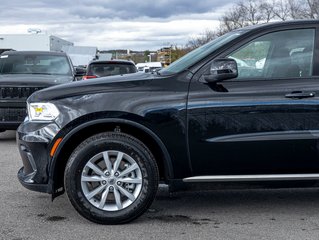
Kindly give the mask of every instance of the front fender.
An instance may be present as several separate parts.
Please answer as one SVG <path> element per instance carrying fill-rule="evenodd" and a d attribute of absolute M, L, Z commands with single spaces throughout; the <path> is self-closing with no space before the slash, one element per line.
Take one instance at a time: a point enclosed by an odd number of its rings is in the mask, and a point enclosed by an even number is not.
<path fill-rule="evenodd" d="M 57 148 L 53 157 L 52 158 L 48 167 L 49 179 L 49 183 L 52 187 L 52 194 L 55 195 L 54 180 L 54 176 L 56 172 L 56 168 L 59 157 L 65 146 L 70 140 L 74 135 L 80 131 L 95 125 L 108 124 L 123 124 L 138 129 L 142 131 L 151 137 L 156 143 L 161 150 L 164 157 L 163 161 L 165 173 L 168 179 L 174 179 L 174 174 L 173 167 L 170 155 L 165 145 L 159 137 L 150 129 L 144 125 L 140 123 L 130 120 L 118 118 L 104 118 L 102 119 L 96 119 L 86 122 L 80 124 L 75 127 L 64 135 L 58 134 L 53 142 L 53 144 L 57 138 L 62 138 L 62 140 Z M 66 130 L 62 128 L 61 132 L 65 132 Z"/>

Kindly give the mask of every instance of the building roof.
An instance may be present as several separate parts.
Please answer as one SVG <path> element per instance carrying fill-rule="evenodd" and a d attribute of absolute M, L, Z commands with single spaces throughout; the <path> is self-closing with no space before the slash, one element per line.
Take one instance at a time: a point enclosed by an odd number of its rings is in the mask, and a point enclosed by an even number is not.
<path fill-rule="evenodd" d="M 96 55 L 97 51 L 97 47 L 85 46 L 63 46 L 62 49 L 62 51 L 66 52 L 67 54 L 71 54 L 88 55 Z"/>

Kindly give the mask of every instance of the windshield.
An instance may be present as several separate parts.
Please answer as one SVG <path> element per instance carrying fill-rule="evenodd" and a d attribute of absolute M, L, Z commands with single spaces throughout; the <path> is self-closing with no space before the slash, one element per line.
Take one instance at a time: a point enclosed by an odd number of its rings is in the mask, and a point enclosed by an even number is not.
<path fill-rule="evenodd" d="M 190 52 L 181 58 L 177 60 L 168 66 L 168 67 L 161 70 L 159 72 L 161 75 L 178 73 L 179 72 L 188 68 L 193 65 L 198 61 L 206 57 L 221 46 L 227 43 L 241 35 L 242 35 L 243 31 L 234 31 L 236 32 L 231 32 L 224 35 L 215 39 L 200 47 Z"/>
<path fill-rule="evenodd" d="M 68 60 L 66 56 L 43 55 L 27 54 L 16 54 L 12 55 L 0 55 L 0 74 L 37 74 L 58 75 L 71 75 L 72 71 Z"/>

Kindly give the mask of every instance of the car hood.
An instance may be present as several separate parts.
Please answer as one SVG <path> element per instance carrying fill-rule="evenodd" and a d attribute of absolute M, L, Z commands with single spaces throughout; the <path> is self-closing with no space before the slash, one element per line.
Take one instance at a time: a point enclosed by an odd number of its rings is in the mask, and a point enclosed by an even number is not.
<path fill-rule="evenodd" d="M 123 75 L 104 77 L 93 79 L 82 80 L 77 82 L 73 82 L 68 84 L 65 84 L 44 89 L 32 94 L 28 101 L 32 102 L 39 101 L 47 101 L 70 97 L 74 96 L 92 94 L 104 92 L 115 92 L 132 91 L 133 88 L 139 88 L 140 90 L 150 88 L 148 83 L 156 78 L 160 78 L 160 76 L 148 73 L 138 73 Z"/>
<path fill-rule="evenodd" d="M 13 86 L 41 86 L 45 87 L 70 82 L 74 79 L 73 78 L 72 76 L 51 75 L 41 74 L 1 74 L 0 77 L 0 86 L 8 85 Z"/>

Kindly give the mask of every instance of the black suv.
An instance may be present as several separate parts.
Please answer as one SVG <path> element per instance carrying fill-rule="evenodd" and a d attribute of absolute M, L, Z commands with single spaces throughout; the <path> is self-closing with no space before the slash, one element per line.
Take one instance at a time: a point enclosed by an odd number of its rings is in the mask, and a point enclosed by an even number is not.
<path fill-rule="evenodd" d="M 210 182 L 274 182 L 282 184 L 295 182 L 315 183 L 319 178 L 319 21 L 298 21 L 266 24 L 233 31 L 191 52 L 168 67 L 154 74 L 138 73 L 83 81 L 38 91 L 28 99 L 28 117 L 18 130 L 17 139 L 24 166 L 18 173 L 19 180 L 27 188 L 52 194 L 53 198 L 66 191 L 71 203 L 80 214 L 91 221 L 106 224 L 125 223 L 138 217 L 149 207 L 155 197 L 159 180 L 176 187 L 181 183 L 191 185 Z"/>
<path fill-rule="evenodd" d="M 72 65 L 68 57 L 65 53 L 31 51 L 8 51 L 0 54 L 0 132 L 6 130 L 15 130 L 24 119 L 26 115 L 26 99 L 34 92 L 43 88 L 59 84 L 73 81 L 74 77 L 74 73 Z"/>

